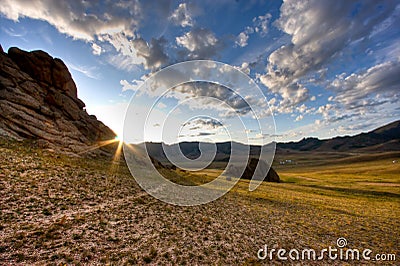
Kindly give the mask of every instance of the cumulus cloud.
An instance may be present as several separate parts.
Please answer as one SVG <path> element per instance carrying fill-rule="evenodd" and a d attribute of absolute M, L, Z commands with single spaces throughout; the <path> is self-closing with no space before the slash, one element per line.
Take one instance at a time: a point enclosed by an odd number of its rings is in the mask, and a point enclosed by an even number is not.
<path fill-rule="evenodd" d="M 233 66 L 237 69 L 243 72 L 248 75 L 250 74 L 250 64 L 247 62 L 243 62 L 240 67 L 235 66 Z"/>
<path fill-rule="evenodd" d="M 176 37 L 176 43 L 180 46 L 185 48 L 188 52 L 187 57 L 191 59 L 207 59 L 211 58 L 217 54 L 222 47 L 222 42 L 217 38 L 213 32 L 207 29 L 203 28 L 193 28 L 192 30 L 186 33 L 182 36 Z"/>
<path fill-rule="evenodd" d="M 282 87 L 270 87 L 272 92 L 281 95 L 279 96 L 283 99 L 278 102 L 275 97 L 272 103 L 270 101 L 270 105 L 274 112 L 283 113 L 289 113 L 293 112 L 296 106 L 306 101 L 310 98 L 309 90 L 302 85 L 296 82 Z M 264 76 L 260 78 L 261 82 L 267 85 L 269 82 Z"/>
<path fill-rule="evenodd" d="M 296 122 L 300 121 L 305 117 L 302 115 L 298 115 L 295 120 Z"/>
<path fill-rule="evenodd" d="M 122 85 L 122 92 L 129 91 L 129 90 L 134 91 L 135 91 L 145 82 L 142 80 L 133 80 L 132 83 L 131 83 L 126 80 L 120 80 L 120 85 Z"/>
<path fill-rule="evenodd" d="M 235 43 L 237 45 L 241 47 L 244 47 L 248 45 L 248 41 L 249 37 L 250 34 L 254 33 L 254 29 L 251 27 L 246 27 L 246 29 L 240 33 L 239 34 L 236 38 Z"/>
<path fill-rule="evenodd" d="M 267 14 L 253 18 L 254 27 L 254 31 L 258 33 L 263 37 L 265 36 L 268 31 L 269 23 L 269 22 L 272 17 L 273 16 L 269 13 L 265 13 Z"/>
<path fill-rule="evenodd" d="M 374 66 L 361 73 L 353 73 L 349 75 L 343 74 L 337 76 L 335 80 L 331 83 L 329 88 L 338 93 L 332 100 L 342 104 L 347 109 L 352 109 L 367 108 L 385 103 L 388 101 L 397 101 L 400 97 L 399 89 L 400 87 L 400 61 L 389 61 Z"/>
<path fill-rule="evenodd" d="M 166 42 L 165 38 L 161 37 L 157 39 L 153 38 L 150 43 L 146 42 L 143 38 L 131 38 L 122 33 L 117 33 L 115 34 L 102 36 L 102 40 L 111 43 L 119 53 L 115 56 L 108 59 L 110 63 L 121 69 L 132 70 L 137 65 L 142 65 L 146 69 L 155 70 L 167 63 L 169 59 L 164 50 L 167 42 Z"/>
<path fill-rule="evenodd" d="M 16 21 L 20 18 L 27 17 L 46 21 L 53 26 L 60 32 L 77 39 L 93 43 L 91 45 L 93 54 L 98 55 L 102 54 L 103 50 L 99 44 L 94 42 L 96 40 L 102 42 L 108 42 L 115 48 L 118 54 L 110 57 L 108 62 L 121 69 L 130 70 L 134 68 L 130 65 L 143 65 L 145 69 L 153 70 L 159 68 L 169 60 L 164 50 L 164 46 L 167 41 L 162 37 L 157 39 L 153 39 L 148 43 L 137 35 L 140 22 L 144 13 L 141 4 L 137 1 L 127 1 L 107 2 L 100 5 L 85 1 L 55 1 L 35 0 L 27 2 L 23 1 L 10 1 L 6 0 L 0 6 L 0 12 L 8 18 Z"/>
<path fill-rule="evenodd" d="M 376 24 L 384 20 L 392 11 L 395 6 L 394 3 L 379 9 L 380 3 L 373 1 L 363 1 L 360 5 L 357 13 L 353 12 L 356 8 L 353 2 L 347 1 L 325 1 L 315 0 L 303 2 L 293 1 L 285 1 L 281 8 L 281 15 L 277 22 L 280 29 L 291 36 L 291 44 L 282 47 L 271 54 L 269 58 L 269 63 L 268 74 L 277 80 L 277 85 L 282 85 L 287 84 L 295 80 L 312 70 L 319 70 L 322 65 L 328 61 L 351 42 L 359 39 L 368 36 Z"/>
<path fill-rule="evenodd" d="M 76 39 L 80 39 L 88 41 L 93 41 L 96 36 L 119 32 L 123 32 L 132 37 L 138 25 L 141 15 L 141 9 L 140 5 L 137 1 L 117 2 L 110 2 L 100 6 L 93 4 L 89 1 L 57 1 L 35 0 L 30 1 L 16 0 L 4 0 L 0 6 L 0 12 L 8 18 L 16 21 L 20 18 L 27 17 L 46 21 L 55 27 L 60 32 L 68 35 Z"/>
<path fill-rule="evenodd" d="M 272 92 L 281 94 L 284 102 L 293 104 L 300 103 L 304 100 L 304 95 L 308 95 L 308 90 L 298 83 L 299 81 L 311 72 L 320 70 L 323 65 L 327 63 L 340 53 L 346 46 L 355 41 L 368 36 L 377 24 L 386 19 L 391 13 L 395 7 L 395 2 L 390 2 L 382 8 L 381 3 L 374 1 L 363 1 L 356 6 L 352 1 L 323 1 L 319 0 L 301 1 L 288 0 L 282 3 L 280 17 L 276 22 L 277 27 L 291 36 L 291 43 L 283 46 L 271 53 L 268 58 L 268 64 L 265 74 L 260 77 L 260 81 L 269 88 Z M 293 100 L 287 99 L 286 96 L 293 97 L 294 93 L 298 98 Z M 299 88 L 299 93 L 289 88 L 293 86 Z"/>
<path fill-rule="evenodd" d="M 100 55 L 102 52 L 102 48 L 98 45 L 96 43 L 92 43 L 92 53 L 95 55 Z"/>
<path fill-rule="evenodd" d="M 269 23 L 272 16 L 270 13 L 266 13 L 265 15 L 261 16 L 254 17 L 252 21 L 254 25 L 250 26 L 247 26 L 244 31 L 240 32 L 238 36 L 236 37 L 235 44 L 241 47 L 244 47 L 248 45 L 248 40 L 250 35 L 254 33 L 258 33 L 262 37 L 263 37 L 267 34 L 269 27 Z"/>
<path fill-rule="evenodd" d="M 333 104 L 329 103 L 324 105 L 323 105 L 319 107 L 316 111 L 316 113 L 320 114 L 326 119 L 327 119 L 331 116 L 332 112 L 335 112 L 336 110 L 335 106 Z"/>
<path fill-rule="evenodd" d="M 118 69 L 126 71 L 132 71 L 137 70 L 139 69 L 138 64 L 143 64 L 142 61 L 137 62 L 142 58 L 139 58 L 127 55 L 124 55 L 120 53 L 116 53 L 118 54 L 111 54 L 106 56 L 106 61 L 107 59 L 108 63 L 112 65 Z"/>
<path fill-rule="evenodd" d="M 193 22 L 191 14 L 188 9 L 188 7 L 186 3 L 181 3 L 174 11 L 169 18 L 175 25 L 179 25 L 183 27 L 192 26 L 193 26 Z"/>
<path fill-rule="evenodd" d="M 164 51 L 164 47 L 167 42 L 163 37 L 159 37 L 161 38 L 151 40 L 150 44 L 145 41 L 144 39 L 140 38 L 131 41 L 136 51 L 136 55 L 144 59 L 143 66 L 144 64 L 145 69 L 149 69 L 154 70 L 159 68 L 163 65 L 168 62 L 168 57 Z"/>
<path fill-rule="evenodd" d="M 249 38 L 249 35 L 245 32 L 241 32 L 237 37 L 235 42 L 238 46 L 243 47 L 247 46 L 248 44 L 247 42 Z"/>
<path fill-rule="evenodd" d="M 204 109 L 208 108 L 212 108 L 218 110 L 228 112 L 220 116 L 229 116 L 234 115 L 227 110 L 226 106 L 221 105 L 218 101 L 215 101 L 215 99 L 224 102 L 230 106 L 236 113 L 241 114 L 247 114 L 251 109 L 247 101 L 240 96 L 236 94 L 230 89 L 220 85 L 206 82 L 198 82 L 194 83 L 189 83 L 177 86 L 171 90 L 173 92 L 173 96 L 183 102 L 189 97 L 202 97 L 196 100 L 197 105 L 193 102 L 191 102 L 191 108 Z"/>

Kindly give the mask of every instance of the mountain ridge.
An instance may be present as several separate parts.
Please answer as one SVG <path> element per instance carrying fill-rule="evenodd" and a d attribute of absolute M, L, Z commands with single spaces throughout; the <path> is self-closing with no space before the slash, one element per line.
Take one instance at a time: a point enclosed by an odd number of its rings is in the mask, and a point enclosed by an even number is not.
<path fill-rule="evenodd" d="M 304 138 L 298 142 L 275 143 L 277 152 L 352 152 L 364 153 L 373 152 L 400 151 L 400 119 L 379 127 L 368 132 L 364 132 L 353 136 L 340 136 L 328 139 L 319 139 L 314 137 Z M 172 144 L 165 144 L 169 146 L 179 145 L 182 152 L 185 156 L 191 159 L 197 159 L 200 155 L 200 151 L 199 147 L 203 142 L 194 141 L 196 142 L 183 142 Z M 163 162 L 168 161 L 162 148 L 163 143 L 157 142 L 146 142 L 146 147 L 150 155 Z M 220 142 L 215 144 L 217 145 L 216 161 L 223 161 L 227 162 L 229 159 L 231 142 Z M 261 145 L 249 145 L 250 156 L 259 156 Z M 245 144 L 234 142 L 244 151 L 249 147 Z M 263 147 L 265 147 L 272 144 L 268 144 Z"/>
<path fill-rule="evenodd" d="M 356 150 L 361 152 L 369 150 L 375 146 L 378 150 L 377 151 L 395 150 L 394 151 L 400 150 L 400 120 L 397 120 L 367 132 L 363 132 L 352 136 L 339 136 L 327 139 L 319 139 L 314 137 L 304 138 L 302 140 L 295 142 L 277 143 L 278 148 L 305 151 L 347 151 Z M 390 147 L 383 148 L 387 142 L 391 143 Z M 378 149 L 378 144 L 382 147 Z"/>

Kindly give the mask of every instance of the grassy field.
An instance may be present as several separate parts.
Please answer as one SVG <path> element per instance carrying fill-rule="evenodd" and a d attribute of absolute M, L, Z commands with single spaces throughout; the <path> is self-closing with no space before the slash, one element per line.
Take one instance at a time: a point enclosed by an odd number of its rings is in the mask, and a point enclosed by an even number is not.
<path fill-rule="evenodd" d="M 264 183 L 254 192 L 248 192 L 248 181 L 240 180 L 232 191 L 220 199 L 205 205 L 190 207 L 182 207 L 165 204 L 146 194 L 136 183 L 122 161 L 113 162 L 100 159 L 86 159 L 63 156 L 36 149 L 31 144 L 2 141 L 0 145 L 1 170 L 0 175 L 0 264 L 127 264 L 180 264 L 184 265 L 269 264 L 269 260 L 261 261 L 257 259 L 257 251 L 266 245 L 270 248 L 300 249 L 311 248 L 318 250 L 336 245 L 336 238 L 343 237 L 347 238 L 349 248 L 371 249 L 374 253 L 396 253 L 397 261 L 383 263 L 397 265 L 399 260 L 400 174 L 400 163 L 392 163 L 399 158 L 397 154 L 378 156 L 371 160 L 341 158 L 321 164 L 321 156 L 314 156 L 320 160 L 313 165 L 311 157 L 303 161 L 298 156 L 294 165 L 276 165 L 283 183 Z M 183 180 L 196 183 L 214 179 L 221 170 L 207 169 L 194 175 L 177 171 Z M 307 265 L 329 263 L 314 261 L 293 262 Z M 351 261 L 328 261 L 335 265 L 352 264 Z M 275 257 L 272 263 L 280 264 Z"/>

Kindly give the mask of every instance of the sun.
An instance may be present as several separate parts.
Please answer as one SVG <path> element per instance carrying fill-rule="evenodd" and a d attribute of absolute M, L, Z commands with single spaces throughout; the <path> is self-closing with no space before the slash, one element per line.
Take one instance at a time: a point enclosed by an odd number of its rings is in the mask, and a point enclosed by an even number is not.
<path fill-rule="evenodd" d="M 118 145 L 115 151 L 114 158 L 115 161 L 121 155 L 123 143 L 122 134 L 118 135 L 117 135 L 112 139 L 107 140 L 103 141 L 99 141 L 87 149 L 84 150 L 79 153 L 80 154 L 86 153 L 100 148 L 105 146 L 110 145 L 114 143 L 118 143 Z"/>

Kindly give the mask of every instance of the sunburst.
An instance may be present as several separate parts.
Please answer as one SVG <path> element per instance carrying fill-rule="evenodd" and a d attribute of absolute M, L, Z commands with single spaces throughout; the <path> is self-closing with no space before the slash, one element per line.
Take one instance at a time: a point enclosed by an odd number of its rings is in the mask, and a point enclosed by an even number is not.
<path fill-rule="evenodd" d="M 102 141 L 100 141 L 96 143 L 87 149 L 84 150 L 78 153 L 79 155 L 93 151 L 101 148 L 102 147 L 113 144 L 117 142 L 118 142 L 118 145 L 113 156 L 113 163 L 118 161 L 120 158 L 122 151 L 123 141 L 121 137 L 117 136 L 113 139 Z"/>

